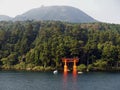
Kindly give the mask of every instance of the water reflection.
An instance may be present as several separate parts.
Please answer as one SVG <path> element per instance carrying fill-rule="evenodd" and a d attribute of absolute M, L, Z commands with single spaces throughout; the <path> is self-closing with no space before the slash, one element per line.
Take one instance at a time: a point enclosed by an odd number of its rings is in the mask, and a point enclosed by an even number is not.
<path fill-rule="evenodd" d="M 73 71 L 71 75 L 70 73 L 72 72 L 67 73 L 69 72 L 64 72 L 63 75 L 63 90 L 77 90 L 77 71 Z M 71 83 L 71 86 L 67 85 Z M 71 77 L 72 74 L 72 79 Z"/>
<path fill-rule="evenodd" d="M 65 72 L 64 70 L 63 77 L 63 90 L 67 90 L 67 78 L 68 72 Z"/>
<path fill-rule="evenodd" d="M 77 87 L 77 70 L 74 70 L 73 73 L 73 90 L 78 90 Z"/>
<path fill-rule="evenodd" d="M 64 83 L 67 83 L 67 80 L 68 72 L 64 72 L 63 75 L 63 79 Z"/>
<path fill-rule="evenodd" d="M 76 79 L 77 77 L 77 71 L 73 71 L 73 78 Z"/>

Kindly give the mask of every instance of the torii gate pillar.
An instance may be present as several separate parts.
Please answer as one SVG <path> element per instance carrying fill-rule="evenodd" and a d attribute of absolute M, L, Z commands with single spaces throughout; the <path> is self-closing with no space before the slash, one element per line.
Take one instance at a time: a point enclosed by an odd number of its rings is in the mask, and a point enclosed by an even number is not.
<path fill-rule="evenodd" d="M 76 63 L 77 63 L 75 59 L 74 58 L 73 70 L 74 73 L 75 71 L 76 73 L 77 69 Z"/>
<path fill-rule="evenodd" d="M 65 58 L 64 67 L 64 72 L 67 72 L 68 71 L 67 60 Z"/>

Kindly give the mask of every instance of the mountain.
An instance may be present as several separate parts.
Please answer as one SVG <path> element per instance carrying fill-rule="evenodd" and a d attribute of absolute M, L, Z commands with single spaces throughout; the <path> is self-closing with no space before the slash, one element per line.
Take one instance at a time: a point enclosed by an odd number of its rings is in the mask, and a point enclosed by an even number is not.
<path fill-rule="evenodd" d="M 13 21 L 17 21 L 32 20 L 46 20 L 61 21 L 71 22 L 78 23 L 92 22 L 96 22 L 97 21 L 82 11 L 76 8 L 68 6 L 45 6 L 47 7 L 42 6 L 42 7 L 30 10 L 31 11 L 26 12 L 21 15 L 16 16 L 13 20 Z"/>
<path fill-rule="evenodd" d="M 8 16 L 4 15 L 0 15 L 0 21 L 8 21 L 12 20 L 12 18 Z"/>

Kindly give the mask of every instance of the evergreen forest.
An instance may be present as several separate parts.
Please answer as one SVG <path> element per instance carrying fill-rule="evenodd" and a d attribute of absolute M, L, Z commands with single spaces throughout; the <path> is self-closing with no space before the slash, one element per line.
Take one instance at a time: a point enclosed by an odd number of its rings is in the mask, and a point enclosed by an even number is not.
<path fill-rule="evenodd" d="M 9 70 L 13 69 L 18 70 L 49 70 L 57 68 L 63 68 L 62 58 L 66 57 L 67 58 L 79 57 L 79 62 L 77 63 L 79 71 L 80 70 L 105 70 L 103 71 L 110 70 L 120 70 L 120 26 L 119 24 L 97 23 L 84 23 L 80 24 L 76 23 L 71 23 L 55 21 L 18 21 L 14 22 L 8 21 L 9 22 L 1 21 L 0 24 L 0 68 Z"/>

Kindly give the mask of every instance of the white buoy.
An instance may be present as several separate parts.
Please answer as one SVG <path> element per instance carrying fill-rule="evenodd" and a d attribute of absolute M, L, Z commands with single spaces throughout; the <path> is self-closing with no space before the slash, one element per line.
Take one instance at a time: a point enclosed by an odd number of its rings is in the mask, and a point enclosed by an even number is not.
<path fill-rule="evenodd" d="M 80 72 L 79 70 L 78 74 L 82 74 L 84 72 Z"/>
<path fill-rule="evenodd" d="M 58 72 L 58 70 L 54 70 L 53 73 L 53 74 L 57 74 Z"/>

